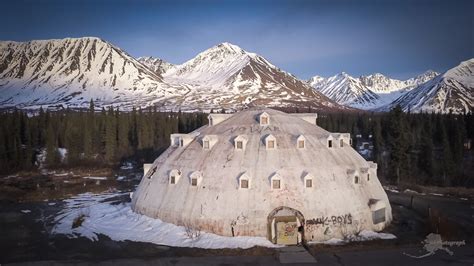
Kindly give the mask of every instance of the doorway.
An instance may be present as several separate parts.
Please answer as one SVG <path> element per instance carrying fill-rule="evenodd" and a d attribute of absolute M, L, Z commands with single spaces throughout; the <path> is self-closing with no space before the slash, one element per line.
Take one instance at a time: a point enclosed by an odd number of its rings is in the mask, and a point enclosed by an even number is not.
<path fill-rule="evenodd" d="M 276 244 L 289 245 L 296 245 L 302 243 L 304 239 L 304 218 L 301 212 L 292 208 L 283 206 L 275 209 L 269 214 L 268 219 L 268 239 L 272 242 Z"/>

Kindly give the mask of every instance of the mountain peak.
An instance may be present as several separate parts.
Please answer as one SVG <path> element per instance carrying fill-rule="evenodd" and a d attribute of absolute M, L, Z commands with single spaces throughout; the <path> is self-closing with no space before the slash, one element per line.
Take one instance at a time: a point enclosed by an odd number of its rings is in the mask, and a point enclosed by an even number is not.
<path fill-rule="evenodd" d="M 247 54 L 247 52 L 238 46 L 227 42 L 223 42 L 203 52 L 204 53 L 216 53 L 233 54 L 238 55 Z"/>

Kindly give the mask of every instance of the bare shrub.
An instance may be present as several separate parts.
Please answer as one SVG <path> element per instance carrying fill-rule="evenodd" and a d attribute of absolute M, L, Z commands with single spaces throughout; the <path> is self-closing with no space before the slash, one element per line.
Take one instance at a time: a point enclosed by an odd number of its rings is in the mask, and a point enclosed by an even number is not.
<path fill-rule="evenodd" d="M 78 214 L 73 220 L 72 227 L 72 229 L 74 229 L 78 227 L 82 226 L 83 223 L 88 216 L 89 218 L 89 212 L 86 210 L 81 210 Z"/>
<path fill-rule="evenodd" d="M 192 240 L 196 240 L 200 238 L 201 234 L 201 230 L 199 228 L 195 228 L 190 225 L 189 223 L 186 223 L 184 224 L 185 232 L 186 237 Z"/>

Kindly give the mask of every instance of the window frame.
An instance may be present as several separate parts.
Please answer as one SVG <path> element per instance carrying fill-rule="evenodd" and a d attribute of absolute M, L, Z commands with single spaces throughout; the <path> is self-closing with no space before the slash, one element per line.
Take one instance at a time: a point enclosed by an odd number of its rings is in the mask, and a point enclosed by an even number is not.
<path fill-rule="evenodd" d="M 203 149 L 208 150 L 210 149 L 210 141 L 208 140 L 203 140 Z"/>
<path fill-rule="evenodd" d="M 237 140 L 236 143 L 236 149 L 239 150 L 243 150 L 243 141 L 241 140 Z"/>
<path fill-rule="evenodd" d="M 313 186 L 313 180 L 311 178 L 307 178 L 306 180 L 305 178 L 305 187 L 308 188 L 312 188 Z M 308 186 L 308 180 L 310 182 L 310 186 Z"/>
<path fill-rule="evenodd" d="M 276 143 L 274 139 L 269 139 L 271 140 L 267 140 L 267 149 L 275 149 Z"/>
<path fill-rule="evenodd" d="M 281 187 L 281 179 L 272 179 L 272 189 L 277 190 L 281 189 L 282 185 Z M 278 183 L 278 187 L 275 187 L 276 182 L 278 182 L 277 185 Z"/>
<path fill-rule="evenodd" d="M 243 189 L 249 189 L 250 185 L 250 183 L 249 179 L 243 178 L 245 179 L 241 179 L 240 182 L 240 188 Z M 243 186 L 244 184 L 245 181 L 246 187 Z"/>
<path fill-rule="evenodd" d="M 332 140 L 328 140 L 328 144 L 327 142 L 328 146 L 328 148 L 333 148 L 333 145 Z"/>
<path fill-rule="evenodd" d="M 300 149 L 304 149 L 306 145 L 305 146 L 305 141 L 304 139 L 300 139 L 299 141 L 298 139 L 298 143 L 297 147 Z"/>

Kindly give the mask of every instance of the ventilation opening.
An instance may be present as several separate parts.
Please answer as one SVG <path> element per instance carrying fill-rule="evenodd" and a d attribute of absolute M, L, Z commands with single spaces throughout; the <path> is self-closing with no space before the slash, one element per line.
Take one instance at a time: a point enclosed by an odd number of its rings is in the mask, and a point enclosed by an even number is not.
<path fill-rule="evenodd" d="M 332 140 L 328 140 L 328 147 L 331 148 L 332 148 Z"/>

